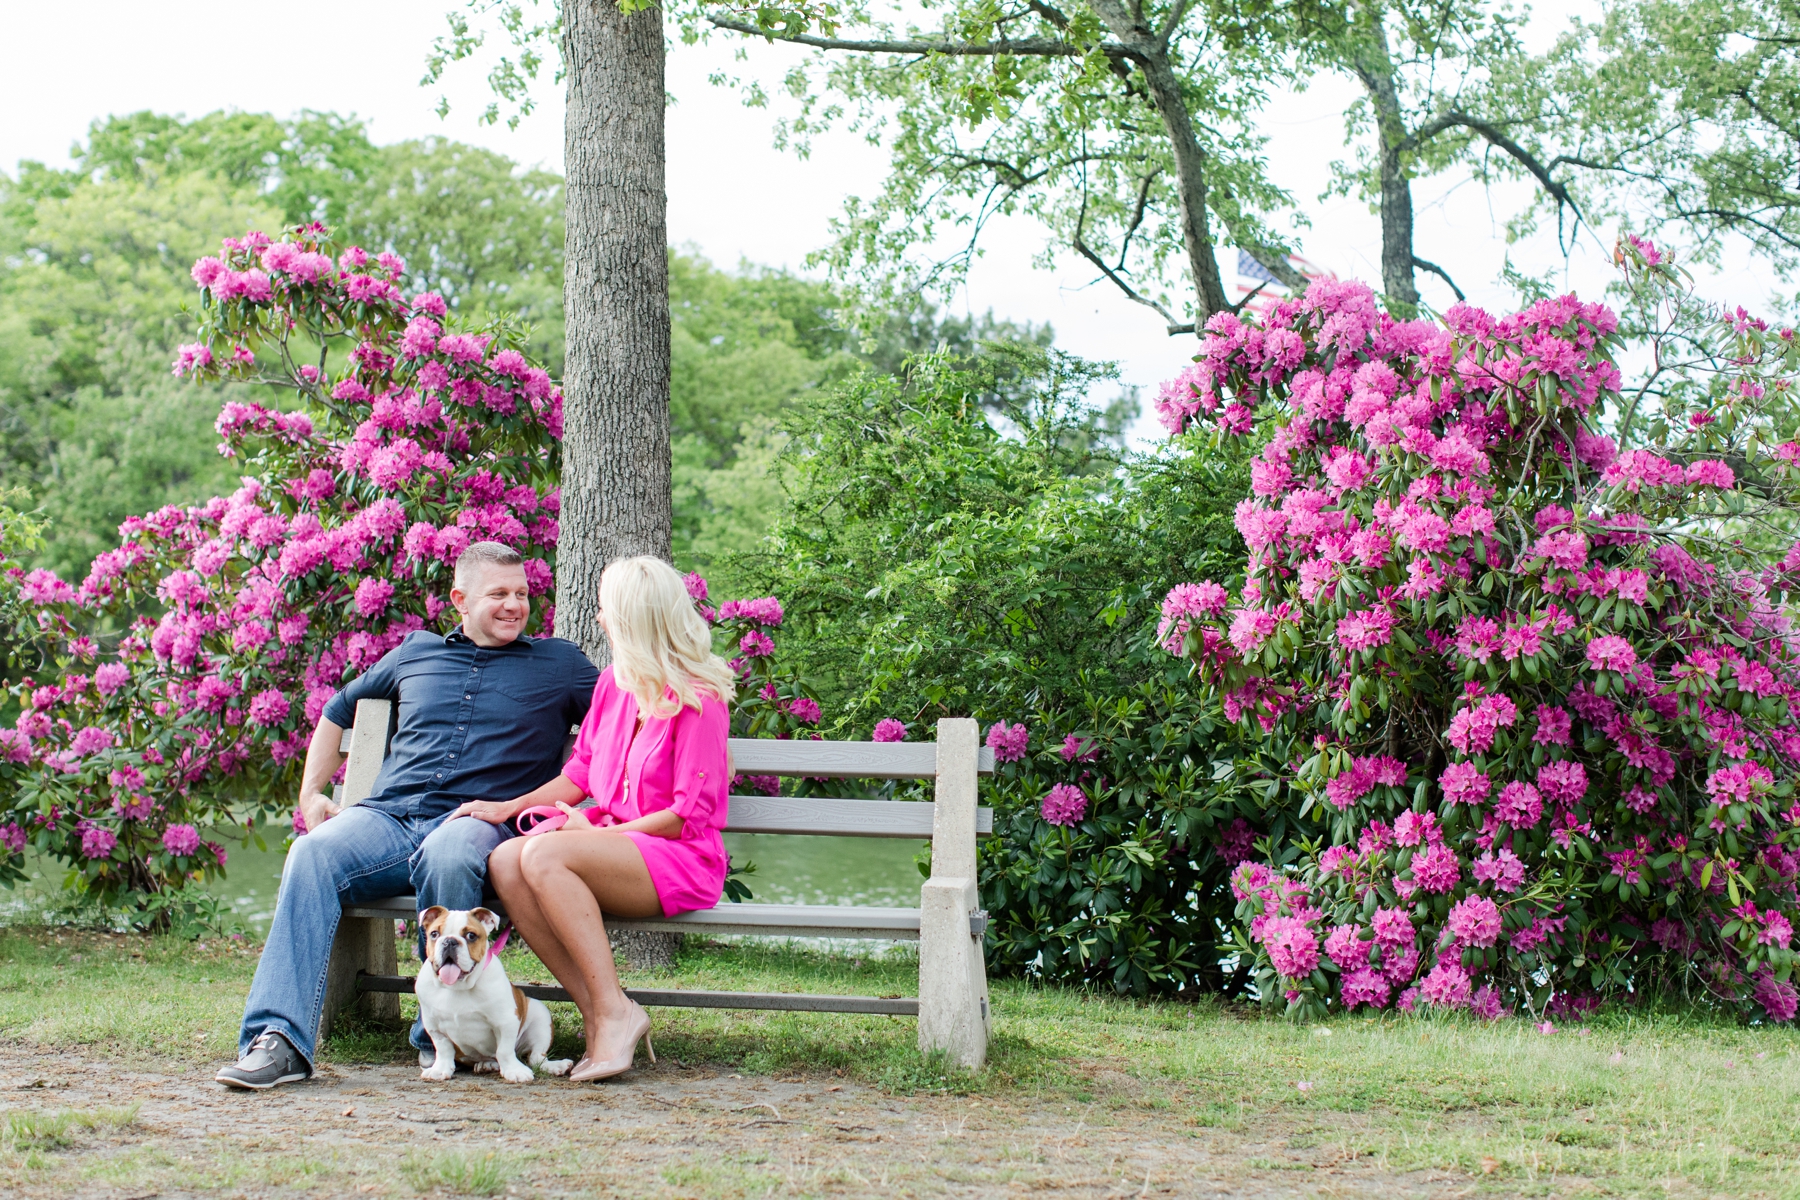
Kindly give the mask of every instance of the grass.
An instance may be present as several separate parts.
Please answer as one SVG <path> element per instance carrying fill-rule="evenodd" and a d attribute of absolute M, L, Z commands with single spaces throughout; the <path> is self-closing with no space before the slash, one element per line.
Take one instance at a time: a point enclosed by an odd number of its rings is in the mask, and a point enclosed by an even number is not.
<path fill-rule="evenodd" d="M 414 1152 L 401 1163 L 401 1175 L 418 1192 L 445 1192 L 457 1195 L 490 1196 L 499 1194 L 518 1173 L 518 1168 L 512 1161 L 496 1153 L 468 1154 L 457 1152 Z"/>
<path fill-rule="evenodd" d="M 1520 1019 L 1485 1025 L 1461 1017 L 1351 1017 L 1302 1028 L 1217 1002 L 1147 1002 L 997 979 L 992 986 L 996 1034 L 987 1071 L 970 1075 L 919 1058 L 914 1021 L 892 1017 L 665 1009 L 656 1012 L 658 1057 L 761 1076 L 834 1074 L 871 1083 L 897 1095 L 939 1092 L 1003 1106 L 1119 1121 L 1153 1120 L 1169 1137 L 1224 1132 L 1275 1140 L 1248 1167 L 1280 1172 L 1298 1187 L 1309 1173 L 1282 1148 L 1364 1162 L 1393 1172 L 1446 1171 L 1505 1194 L 1800 1196 L 1800 1034 L 1791 1028 L 1749 1027 L 1698 1009 L 1606 1011 L 1547 1036 Z M 107 1056 L 188 1063 L 229 1058 L 255 954 L 233 943 L 192 943 L 16 929 L 0 936 L 0 1037 Z M 855 957 L 768 946 L 690 947 L 674 970 L 632 975 L 635 985 L 907 995 L 916 987 L 916 964 L 905 956 Z M 512 1158 L 410 1159 L 403 1177 L 419 1191 L 494 1194 L 522 1168 Z M 352 1026 L 321 1049 L 327 1061 L 399 1061 L 410 1057 L 399 1030 Z M 714 1161 L 670 1168 L 699 1174 L 665 1183 L 711 1193 L 760 1192 L 758 1166 Z M 89 1118 L 60 1114 L 5 1129 L 14 1154 L 50 1152 Z M 571 1008 L 556 1005 L 557 1054 L 576 1049 L 577 1019 Z M 522 950 L 506 956 L 514 980 L 548 977 Z"/>
<path fill-rule="evenodd" d="M 122 1108 L 104 1108 L 92 1111 L 65 1110 L 53 1112 L 9 1112 L 0 1128 L 0 1145 L 14 1152 L 60 1150 L 75 1144 L 81 1132 L 107 1131 L 126 1128 L 136 1124 L 139 1108 L 134 1105 Z"/>
<path fill-rule="evenodd" d="M 139 1107 L 132 1106 L 91 1110 L 17 1111 L 7 1112 L 0 1124 L 0 1161 L 9 1160 L 11 1165 L 35 1172 L 52 1166 L 50 1154 L 72 1148 L 82 1142 L 84 1134 L 107 1133 L 127 1130 L 137 1124 Z"/>

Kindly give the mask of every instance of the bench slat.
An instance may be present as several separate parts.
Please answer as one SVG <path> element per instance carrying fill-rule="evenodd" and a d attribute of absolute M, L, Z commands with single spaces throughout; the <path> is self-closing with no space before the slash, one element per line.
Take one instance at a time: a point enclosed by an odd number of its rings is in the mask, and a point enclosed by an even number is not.
<path fill-rule="evenodd" d="M 935 778 L 936 769 L 936 745 L 930 743 L 822 742 L 733 738 L 728 741 L 733 764 L 738 773 L 847 778 L 910 779 Z M 992 749 L 983 746 L 978 753 L 977 773 L 991 776 L 995 767 Z M 350 755 L 356 735 L 355 727 L 342 730 L 339 752 Z"/>
<path fill-rule="evenodd" d="M 935 804 L 931 802 L 889 801 L 732 795 L 729 799 L 729 815 L 725 832 L 927 839 L 932 838 Z M 991 808 L 977 808 L 977 835 L 992 834 L 993 816 Z"/>
<path fill-rule="evenodd" d="M 822 937 L 917 940 L 920 926 L 920 910 L 916 908 L 724 903 L 714 908 L 679 914 L 674 917 L 628 918 L 605 915 L 607 928 L 651 932 L 695 932 L 703 930 L 725 934 L 785 937 Z M 348 905 L 343 912 L 347 917 L 362 918 L 416 919 L 416 897 L 396 896 Z M 970 917 L 971 936 L 984 935 L 988 917 L 980 912 Z"/>
<path fill-rule="evenodd" d="M 918 1016 L 919 1000 L 913 997 L 893 997 L 704 991 L 700 990 L 626 988 L 627 996 L 643 1006 L 849 1013 L 908 1016 Z M 415 977 L 363 974 L 357 978 L 357 989 L 362 992 L 411 994 L 415 991 Z M 519 984 L 518 989 L 531 998 L 548 1001 L 572 1002 L 568 992 L 560 987 L 535 984 Z"/>
<path fill-rule="evenodd" d="M 819 777 L 889 779 L 921 779 L 936 778 L 936 743 L 889 743 L 842 741 L 817 741 L 733 738 L 728 742 L 733 765 L 737 773 Z M 993 774 L 994 768 L 993 750 L 983 746 L 978 753 L 977 774 Z"/>

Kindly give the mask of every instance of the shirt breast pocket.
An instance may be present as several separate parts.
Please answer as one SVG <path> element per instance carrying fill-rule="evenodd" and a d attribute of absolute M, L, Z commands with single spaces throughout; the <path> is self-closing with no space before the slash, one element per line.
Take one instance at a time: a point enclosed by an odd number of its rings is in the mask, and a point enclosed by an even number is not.
<path fill-rule="evenodd" d="M 551 715 L 561 712 L 566 700 L 568 690 L 559 681 L 519 678 L 490 684 L 493 694 L 488 700 L 513 708 L 518 716 L 535 715 Z"/>

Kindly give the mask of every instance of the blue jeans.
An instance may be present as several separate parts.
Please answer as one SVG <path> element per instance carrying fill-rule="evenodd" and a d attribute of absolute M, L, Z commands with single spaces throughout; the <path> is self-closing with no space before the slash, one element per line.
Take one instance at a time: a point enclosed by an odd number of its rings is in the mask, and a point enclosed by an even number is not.
<path fill-rule="evenodd" d="M 332 948 L 343 905 L 416 892 L 420 909 L 437 905 L 456 910 L 481 906 L 486 890 L 487 857 L 496 846 L 514 834 L 508 827 L 470 818 L 398 816 L 372 808 L 352 806 L 296 840 L 287 857 L 273 922 L 251 986 L 240 1033 L 240 1055 L 259 1034 L 273 1029 L 287 1038 L 311 1066 Z M 420 1046 L 422 1032 L 415 1024 L 411 1041 Z"/>

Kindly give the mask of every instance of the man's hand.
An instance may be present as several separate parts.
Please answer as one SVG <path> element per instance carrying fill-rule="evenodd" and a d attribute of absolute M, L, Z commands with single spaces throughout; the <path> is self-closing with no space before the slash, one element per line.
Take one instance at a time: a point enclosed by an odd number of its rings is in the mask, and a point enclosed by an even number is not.
<path fill-rule="evenodd" d="M 524 797 L 508 801 L 471 801 L 463 803 L 451 814 L 450 819 L 465 816 L 471 816 L 495 825 L 501 824 L 511 819 L 527 805 Z"/>
<path fill-rule="evenodd" d="M 318 791 L 301 795 L 297 808 L 308 832 L 316 829 L 324 822 L 341 811 L 340 807 Z"/>

